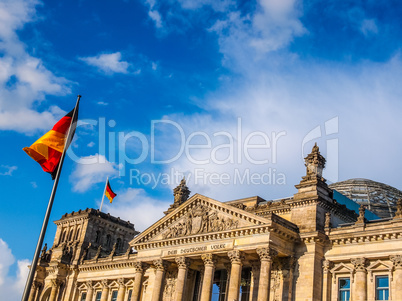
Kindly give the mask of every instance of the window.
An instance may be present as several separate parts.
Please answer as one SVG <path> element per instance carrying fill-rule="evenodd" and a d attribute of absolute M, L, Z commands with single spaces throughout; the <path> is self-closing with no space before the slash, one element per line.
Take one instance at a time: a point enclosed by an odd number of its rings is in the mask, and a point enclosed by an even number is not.
<path fill-rule="evenodd" d="M 73 237 L 73 230 L 71 230 L 68 237 L 68 241 L 71 241 Z"/>
<path fill-rule="evenodd" d="M 350 278 L 339 278 L 339 300 L 342 301 L 349 301 L 350 299 Z"/>
<path fill-rule="evenodd" d="M 111 301 L 117 301 L 118 290 L 117 292 L 117 290 L 113 290 L 112 292 L 112 296 Z"/>
<path fill-rule="evenodd" d="M 239 295 L 239 299 L 237 299 L 241 301 L 245 301 L 249 300 L 250 293 L 251 277 L 251 268 L 245 268 L 243 269 L 242 270 L 241 277 L 240 290 Z"/>
<path fill-rule="evenodd" d="M 227 275 L 227 270 L 219 270 L 215 272 L 213 281 L 212 296 L 212 300 L 210 301 L 223 301 L 226 299 L 226 295 Z"/>
<path fill-rule="evenodd" d="M 376 279 L 376 300 L 389 300 L 389 281 L 388 276 L 377 276 Z"/>
<path fill-rule="evenodd" d="M 121 238 L 118 238 L 116 242 L 116 249 L 119 251 L 121 251 L 122 247 Z"/>
<path fill-rule="evenodd" d="M 81 296 L 81 301 L 86 301 L 86 299 L 87 293 L 85 292 L 83 292 Z"/>
<path fill-rule="evenodd" d="M 78 228 L 76 233 L 75 240 L 78 240 L 79 239 L 80 229 L 81 228 Z"/>
<path fill-rule="evenodd" d="M 96 294 L 96 296 L 95 301 L 100 301 L 101 299 L 102 292 L 100 291 L 99 290 Z"/>
<path fill-rule="evenodd" d="M 106 246 L 109 247 L 110 247 L 111 243 L 111 235 L 108 234 L 106 238 Z"/>
<path fill-rule="evenodd" d="M 196 271 L 195 286 L 194 290 L 193 299 L 192 301 L 198 301 L 200 297 L 201 281 L 201 273 L 198 271 Z"/>
<path fill-rule="evenodd" d="M 131 301 L 132 293 L 132 291 L 131 288 L 128 292 L 128 297 L 127 301 Z"/>
<path fill-rule="evenodd" d="M 98 230 L 97 232 L 96 230 L 96 235 L 95 242 L 98 243 L 100 242 L 101 234 L 102 233 Z"/>
<path fill-rule="evenodd" d="M 67 230 L 64 230 L 62 234 L 61 239 L 61 240 L 59 241 L 64 242 L 66 238 Z"/>

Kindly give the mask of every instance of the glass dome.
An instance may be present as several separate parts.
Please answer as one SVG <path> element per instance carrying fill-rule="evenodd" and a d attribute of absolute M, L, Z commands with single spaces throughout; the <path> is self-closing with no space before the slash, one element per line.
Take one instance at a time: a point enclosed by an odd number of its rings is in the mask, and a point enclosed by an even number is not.
<path fill-rule="evenodd" d="M 329 185 L 330 188 L 336 190 L 356 202 L 364 205 L 371 211 L 381 218 L 393 217 L 396 210 L 396 203 L 399 198 L 402 198 L 402 192 L 400 190 L 385 184 L 366 179 L 349 179 L 351 180 L 342 181 Z"/>

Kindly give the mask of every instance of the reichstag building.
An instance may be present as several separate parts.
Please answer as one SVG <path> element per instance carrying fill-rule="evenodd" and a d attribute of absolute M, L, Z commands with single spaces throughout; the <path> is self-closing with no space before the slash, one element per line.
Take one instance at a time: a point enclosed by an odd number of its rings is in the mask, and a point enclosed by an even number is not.
<path fill-rule="evenodd" d="M 293 197 L 274 201 L 266 201 L 258 196 L 226 202 L 221 202 L 199 194 L 191 195 L 184 179 L 174 190 L 174 200 L 162 218 L 140 234 L 132 224 L 94 209 L 81 210 L 64 215 L 56 222 L 57 230 L 52 247 L 43 249 L 29 297 L 30 301 L 227 301 L 346 301 L 402 300 L 402 204 L 400 191 L 380 183 L 359 179 L 334 184 L 329 187 L 322 176 L 325 160 L 316 145 L 305 159 L 306 173 L 302 178 Z"/>

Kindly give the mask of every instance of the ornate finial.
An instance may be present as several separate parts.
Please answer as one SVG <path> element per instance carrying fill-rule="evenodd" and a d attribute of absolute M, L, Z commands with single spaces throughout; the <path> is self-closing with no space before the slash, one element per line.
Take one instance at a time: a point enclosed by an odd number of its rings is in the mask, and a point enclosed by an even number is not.
<path fill-rule="evenodd" d="M 397 201 L 396 206 L 397 209 L 395 214 L 395 218 L 402 218 L 402 200 L 400 197 Z"/>
<path fill-rule="evenodd" d="M 309 153 L 305 159 L 306 172 L 306 176 L 304 178 L 303 176 L 303 181 L 313 180 L 314 179 L 318 179 L 325 182 L 325 179 L 322 178 L 322 172 L 325 167 L 326 160 L 325 159 L 319 152 L 319 148 L 316 143 L 315 143 L 310 154 Z"/>
<path fill-rule="evenodd" d="M 365 210 L 366 210 L 365 206 L 361 205 L 359 208 L 359 216 L 356 223 L 364 223 L 365 221 Z"/>
<path fill-rule="evenodd" d="M 173 191 L 174 199 L 174 203 L 178 203 L 180 205 L 185 202 L 188 198 L 190 194 L 190 191 L 186 185 L 186 181 L 184 177 L 183 178 L 180 183 Z"/>
<path fill-rule="evenodd" d="M 173 189 L 174 201 L 174 202 L 166 212 L 163 213 L 167 214 L 169 213 L 173 210 L 178 207 L 182 204 L 187 200 L 189 196 L 191 191 L 187 187 L 185 178 L 184 176 L 180 183 L 177 187 Z"/>

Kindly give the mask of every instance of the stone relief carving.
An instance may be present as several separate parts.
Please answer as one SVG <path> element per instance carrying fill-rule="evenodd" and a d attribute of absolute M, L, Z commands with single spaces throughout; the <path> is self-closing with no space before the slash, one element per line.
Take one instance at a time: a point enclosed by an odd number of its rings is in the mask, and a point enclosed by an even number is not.
<path fill-rule="evenodd" d="M 172 270 L 174 271 L 168 271 L 166 274 L 165 281 L 165 285 L 163 293 L 163 297 L 162 300 L 165 301 L 174 301 L 176 285 L 177 274 L 177 270 Z"/>
<path fill-rule="evenodd" d="M 208 207 L 203 205 L 199 205 L 191 209 L 190 209 L 183 221 L 171 227 L 162 235 L 163 239 L 173 238 L 196 234 L 211 232 L 215 232 L 233 229 L 237 228 L 239 222 L 229 217 L 224 217 L 220 215 L 217 211 L 210 211 Z"/>

